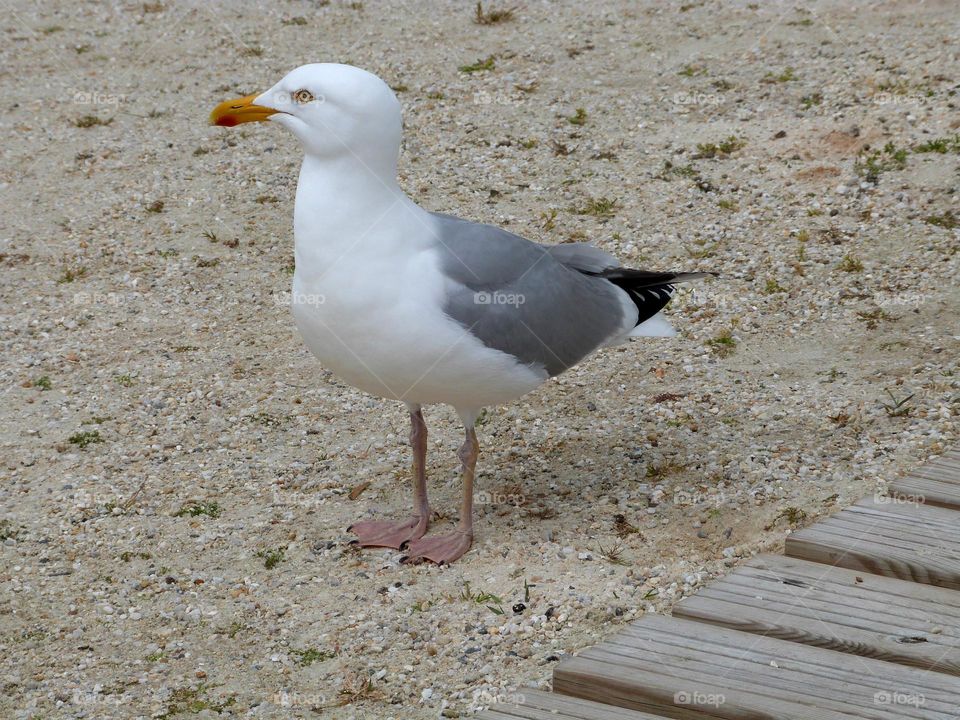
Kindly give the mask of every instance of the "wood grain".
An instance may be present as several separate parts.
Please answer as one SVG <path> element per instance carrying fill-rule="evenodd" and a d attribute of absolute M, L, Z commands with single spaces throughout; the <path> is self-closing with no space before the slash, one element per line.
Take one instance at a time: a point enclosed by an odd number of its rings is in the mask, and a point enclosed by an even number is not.
<path fill-rule="evenodd" d="M 892 497 L 920 499 L 927 504 L 960 509 L 960 451 L 952 451 L 928 462 L 904 478 L 890 484 L 889 491 Z"/>
<path fill-rule="evenodd" d="M 472 717 L 483 720 L 662 720 L 662 716 L 639 712 L 611 705 L 598 703 L 565 695 L 522 689 L 511 695 L 517 702 L 497 702 L 488 709 Z"/>
<path fill-rule="evenodd" d="M 742 720 L 834 720 L 838 718 L 919 718 L 944 720 L 956 718 L 960 680 L 951 676 L 837 652 L 682 619 L 648 615 L 610 640 L 580 653 L 577 657 L 562 662 L 554 671 L 554 691 L 678 719 L 723 718 Z M 884 702 L 893 697 L 899 702 Z"/>
<path fill-rule="evenodd" d="M 960 675 L 960 592 L 776 555 L 764 555 L 755 558 L 729 575 L 709 585 L 674 608 L 672 615 L 822 648 Z"/>
<path fill-rule="evenodd" d="M 867 498 L 831 517 L 790 535 L 786 541 L 785 553 L 789 556 L 830 565 L 954 589 L 960 589 L 960 513 L 945 508 L 901 503 L 880 503 Z"/>

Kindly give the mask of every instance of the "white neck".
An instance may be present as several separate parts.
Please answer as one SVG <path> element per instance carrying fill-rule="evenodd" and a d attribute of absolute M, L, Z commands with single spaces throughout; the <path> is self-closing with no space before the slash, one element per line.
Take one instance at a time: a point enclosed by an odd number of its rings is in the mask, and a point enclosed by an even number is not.
<path fill-rule="evenodd" d="M 361 240 L 383 235 L 391 227 L 398 230 L 417 215 L 428 214 L 406 196 L 396 181 L 396 161 L 378 169 L 353 155 L 347 154 L 333 158 L 320 158 L 307 154 L 302 164 L 297 188 L 294 218 L 297 264 L 299 268 L 308 266 L 301 261 L 308 260 L 309 266 L 321 272 L 331 263 L 335 262 L 352 249 L 358 249 Z"/>

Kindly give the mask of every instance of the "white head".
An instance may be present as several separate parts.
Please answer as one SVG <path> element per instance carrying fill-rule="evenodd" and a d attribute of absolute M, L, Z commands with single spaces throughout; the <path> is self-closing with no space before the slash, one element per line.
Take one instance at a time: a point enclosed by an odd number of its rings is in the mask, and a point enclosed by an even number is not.
<path fill-rule="evenodd" d="M 318 63 L 297 67 L 266 92 L 220 103 L 211 113 L 210 120 L 212 124 L 230 127 L 245 122 L 269 120 L 287 127 L 299 138 L 307 154 L 320 159 L 356 157 L 379 170 L 395 171 L 402 133 L 401 108 L 395 94 L 383 80 L 367 71 L 348 65 L 329 63 Z"/>

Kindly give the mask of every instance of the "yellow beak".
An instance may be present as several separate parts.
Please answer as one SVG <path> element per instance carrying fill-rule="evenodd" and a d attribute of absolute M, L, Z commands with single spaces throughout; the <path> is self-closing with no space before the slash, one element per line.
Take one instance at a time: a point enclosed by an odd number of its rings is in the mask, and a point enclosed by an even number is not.
<path fill-rule="evenodd" d="M 227 127 L 232 127 L 241 123 L 263 121 L 280 111 L 266 107 L 253 104 L 254 99 L 259 95 L 249 95 L 241 98 L 225 101 L 216 106 L 210 114 L 210 124 Z"/>

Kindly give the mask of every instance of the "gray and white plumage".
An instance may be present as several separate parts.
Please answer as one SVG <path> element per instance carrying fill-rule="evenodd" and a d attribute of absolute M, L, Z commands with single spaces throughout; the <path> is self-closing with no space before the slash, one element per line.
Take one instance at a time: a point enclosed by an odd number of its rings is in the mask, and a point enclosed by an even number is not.
<path fill-rule="evenodd" d="M 545 247 L 496 227 L 434 213 L 438 230 L 434 251 L 440 255 L 442 272 L 455 283 L 445 296 L 444 311 L 489 347 L 502 351 L 533 367 L 544 369 L 550 377 L 559 374 L 604 345 L 623 339 L 639 324 L 654 316 L 668 303 L 679 273 L 651 273 L 640 282 L 632 283 L 627 275 L 624 288 L 609 278 L 625 274 L 614 256 L 586 243 Z M 687 274 L 683 279 L 699 277 Z"/>
<path fill-rule="evenodd" d="M 365 520 L 352 526 L 360 544 L 370 547 L 409 547 L 410 556 L 448 563 L 466 552 L 472 540 L 472 487 L 479 448 L 474 425 L 481 408 L 515 400 L 605 346 L 643 335 L 671 335 L 674 331 L 659 312 L 669 302 L 675 283 L 702 278 L 704 273 L 656 272 L 623 268 L 614 256 L 588 244 L 540 245 L 495 227 L 430 212 L 418 206 L 401 189 L 396 180 L 402 125 L 397 97 L 382 80 L 358 68 L 328 63 L 298 67 L 265 93 L 223 102 L 210 114 L 212 123 L 225 126 L 266 119 L 288 128 L 300 139 L 305 153 L 297 188 L 294 221 L 296 267 L 291 298 L 294 320 L 309 350 L 342 381 L 371 394 L 404 402 L 410 411 L 414 457 L 414 515 L 403 522 Z M 458 455 L 463 466 L 464 492 L 457 529 L 449 535 L 424 537 L 431 515 L 426 497 L 426 429 L 421 406 L 434 403 L 452 404 L 464 422 L 465 440 Z"/>

